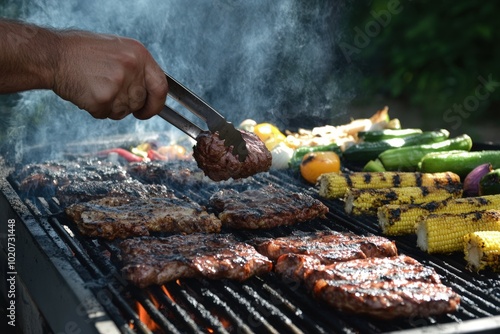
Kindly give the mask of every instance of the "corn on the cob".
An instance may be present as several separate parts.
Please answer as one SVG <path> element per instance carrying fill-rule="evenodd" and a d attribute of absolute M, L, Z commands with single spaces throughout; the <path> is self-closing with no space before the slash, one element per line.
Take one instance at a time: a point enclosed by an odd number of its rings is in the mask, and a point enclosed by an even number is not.
<path fill-rule="evenodd" d="M 352 188 L 347 191 L 345 198 L 345 212 L 355 214 L 376 214 L 379 207 L 386 204 L 415 204 L 433 201 L 440 201 L 452 197 L 460 197 L 462 194 L 462 188 L 450 186 L 441 188 L 431 187 L 408 187 L 375 189 L 371 188 L 367 189 L 356 189 Z"/>
<path fill-rule="evenodd" d="M 387 235 L 394 235 L 415 234 L 415 227 L 419 217 L 434 213 L 465 213 L 475 211 L 491 209 L 500 209 L 500 195 L 489 195 L 485 196 L 450 199 L 438 202 L 430 202 L 422 204 L 398 205 L 387 204 L 379 208 L 377 213 L 378 221 L 383 233 Z"/>
<path fill-rule="evenodd" d="M 449 213 L 439 214 L 432 214 L 420 218 L 416 230 L 418 247 L 430 253 L 449 253 L 463 250 L 463 241 L 466 234 L 478 231 L 492 230 L 493 231 L 500 231 L 500 210 L 486 210 L 460 214 L 453 214 Z"/>
<path fill-rule="evenodd" d="M 467 266 L 469 269 L 477 271 L 489 268 L 494 271 L 500 272 L 500 231 L 479 231 L 477 232 L 467 234 L 464 238 L 464 250 L 465 258 L 467 262 Z"/>
<path fill-rule="evenodd" d="M 319 196 L 330 199 L 343 197 L 349 188 L 356 188 L 360 189 L 373 188 L 406 187 L 420 186 L 435 187 L 446 186 L 460 183 L 460 176 L 451 172 L 435 173 L 403 172 L 355 172 L 351 173 L 327 173 L 320 176 L 319 181 Z"/>

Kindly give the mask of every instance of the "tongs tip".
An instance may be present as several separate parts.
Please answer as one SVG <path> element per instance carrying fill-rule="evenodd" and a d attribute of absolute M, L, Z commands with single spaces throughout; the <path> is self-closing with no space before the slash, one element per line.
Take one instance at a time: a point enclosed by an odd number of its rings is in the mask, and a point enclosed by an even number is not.
<path fill-rule="evenodd" d="M 226 147 L 233 146 L 232 151 L 232 155 L 237 155 L 240 162 L 244 162 L 248 155 L 248 151 L 245 140 L 244 140 L 241 132 L 235 128 L 231 122 L 225 122 L 224 125 L 218 128 L 217 131 L 219 135 L 219 138 L 224 140 L 224 144 Z"/>
<path fill-rule="evenodd" d="M 246 158 L 248 154 L 246 144 L 240 131 L 239 131 L 221 115 L 204 101 L 165 72 L 169 85 L 169 95 L 171 96 L 190 111 L 204 121 L 208 126 L 211 133 L 219 132 L 219 138 L 223 139 L 225 147 L 233 146 L 232 154 L 237 156 L 242 163 Z M 167 106 L 163 109 L 167 110 L 159 115 L 193 137 L 194 133 L 201 131 L 172 109 Z"/>

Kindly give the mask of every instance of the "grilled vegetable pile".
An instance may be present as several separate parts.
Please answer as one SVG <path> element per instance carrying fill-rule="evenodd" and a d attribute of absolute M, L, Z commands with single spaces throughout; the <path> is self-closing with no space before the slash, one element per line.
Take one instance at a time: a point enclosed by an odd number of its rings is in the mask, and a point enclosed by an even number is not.
<path fill-rule="evenodd" d="M 447 136 L 446 133 L 423 134 L 421 130 L 417 129 L 397 131 L 400 126 L 398 119 L 390 120 L 387 106 L 369 118 L 352 120 L 350 123 L 336 126 L 328 125 L 314 128 L 310 130 L 300 128 L 297 132 L 281 131 L 274 125 L 270 123 L 258 123 L 252 120 L 245 120 L 240 124 L 240 128 L 256 133 L 270 151 L 273 157 L 273 163 L 272 168 L 279 169 L 290 168 L 300 173 L 305 181 L 315 184 L 318 176 L 326 172 L 340 171 L 340 163 L 345 150 L 359 142 L 358 134 L 362 132 L 364 137 L 368 140 L 387 140 L 391 137 L 397 142 L 401 136 L 420 135 L 429 137 L 440 136 Z M 409 138 L 407 142 L 430 142 L 431 138 L 418 140 Z M 373 142 L 372 146 L 377 147 L 378 152 L 382 151 L 382 144 Z M 379 131 L 390 129 L 394 132 L 385 134 Z"/>
<path fill-rule="evenodd" d="M 429 253 L 445 253 L 458 252 L 464 249 L 464 236 L 479 231 L 500 231 L 500 195 L 479 196 L 464 198 L 462 184 L 459 176 L 453 172 L 433 173 L 407 172 L 343 172 L 339 173 L 325 173 L 318 178 L 318 195 L 323 198 L 343 200 L 346 213 L 354 215 L 367 215 L 376 216 L 383 234 L 394 236 L 413 234 L 417 236 L 418 247 Z M 475 268 L 479 270 L 486 268 L 500 268 L 500 264 L 489 261 L 487 265 L 468 265 L 468 268 Z"/>
<path fill-rule="evenodd" d="M 404 204 L 400 205 L 392 204 L 379 206 L 377 210 L 378 222 L 383 234 L 395 236 L 400 235 L 416 234 L 418 247 L 429 253 L 450 253 L 464 251 L 470 241 L 466 236 L 480 231 L 500 231 L 500 194 L 461 198 L 450 198 L 439 201 L 429 201 L 415 204 Z M 500 268 L 499 257 L 488 257 L 488 265 L 480 265 L 475 254 L 472 261 L 470 253 L 464 252 L 465 258 L 468 262 L 467 268 L 478 270 Z M 500 238 L 495 239 L 496 232 L 489 237 L 491 245 L 500 244 Z M 500 248 L 492 246 L 490 250 L 500 252 Z M 471 253 L 479 252 L 479 249 Z"/>
<path fill-rule="evenodd" d="M 312 173 L 309 169 L 306 177 L 300 168 L 306 154 L 313 152 L 333 152 L 340 158 L 341 170 L 354 169 L 361 169 L 366 172 L 383 172 L 387 171 L 432 173 L 447 172 L 452 172 L 458 175 L 462 180 L 476 167 L 481 164 L 490 163 L 493 169 L 500 168 L 500 151 L 492 151 L 470 152 L 473 143 L 471 138 L 467 134 L 451 137 L 447 129 L 428 131 L 416 128 L 402 128 L 398 119 L 390 119 L 387 106 L 368 119 L 356 119 L 347 124 L 335 126 L 329 125 L 314 128 L 310 130 L 300 128 L 297 132 L 283 131 L 271 123 L 258 123 L 252 120 L 246 120 L 239 126 L 243 129 L 256 133 L 273 155 L 273 168 L 280 169 L 289 168 L 300 173 L 304 180 L 314 184 L 318 181 L 308 176 L 328 172 L 328 169 L 319 168 Z M 487 187 L 489 192 L 495 191 L 500 192 L 500 185 L 497 191 Z"/>
<path fill-rule="evenodd" d="M 274 126 L 254 124 L 259 132 L 267 128 L 273 136 L 265 138 L 273 156 L 279 157 L 278 166 L 299 171 L 304 180 L 317 186 L 319 197 L 343 201 L 346 213 L 354 215 L 370 215 L 376 218 L 383 234 L 394 236 L 413 234 L 417 237 L 418 248 L 430 253 L 449 253 L 463 251 L 470 270 L 500 270 L 500 151 L 472 151 L 472 140 L 467 134 L 451 137 L 449 131 L 445 129 L 430 131 L 412 128 L 402 128 L 398 120 L 390 120 L 386 107 L 368 119 L 359 119 L 340 126 L 327 126 L 306 130 L 302 129 L 295 133 L 278 131 Z M 288 150 L 285 155 L 280 145 L 285 145 Z M 357 173 L 351 170 L 363 169 Z"/>

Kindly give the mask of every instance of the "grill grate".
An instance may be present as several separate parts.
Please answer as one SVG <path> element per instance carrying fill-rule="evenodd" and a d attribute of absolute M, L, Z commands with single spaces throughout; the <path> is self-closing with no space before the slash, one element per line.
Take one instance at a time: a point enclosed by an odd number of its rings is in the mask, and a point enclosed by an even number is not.
<path fill-rule="evenodd" d="M 45 230 L 67 256 L 71 264 L 82 277 L 123 333 L 318 333 L 353 333 L 407 331 L 415 328 L 424 330 L 429 326 L 439 326 L 442 330 L 446 324 L 460 325 L 464 321 L 476 319 L 497 319 L 500 314 L 500 282 L 497 275 L 491 273 L 475 274 L 464 269 L 464 260 L 458 255 L 445 256 L 424 254 L 416 248 L 416 236 L 395 237 L 399 251 L 435 268 L 445 283 L 462 296 L 462 305 L 458 312 L 440 317 L 402 319 L 389 322 L 370 319 L 338 312 L 310 297 L 304 287 L 293 282 L 285 282 L 272 273 L 262 277 L 255 277 L 241 283 L 224 280 L 218 281 L 203 279 L 183 279 L 163 285 L 139 289 L 125 281 L 120 274 L 119 250 L 116 243 L 82 237 L 72 222 L 67 220 L 55 199 L 31 198 L 24 201 Z M 381 234 L 374 218 L 346 216 L 341 201 L 322 200 L 330 209 L 326 220 L 315 220 L 310 223 L 287 227 L 281 227 L 266 231 L 239 231 L 234 233 L 242 240 L 256 237 L 274 237 L 286 235 L 295 230 L 309 231 L 331 229 L 339 231 L 349 231 L 360 235 Z M 317 197 L 317 189 L 303 183 L 294 175 L 287 172 L 273 171 L 255 176 L 251 182 L 236 185 L 239 187 L 251 187 L 273 184 L 295 191 L 301 191 Z M 179 196 L 186 196 L 205 206 L 214 189 L 210 187 L 196 189 L 180 187 L 174 190 Z M 140 303 L 158 327 L 151 331 L 140 319 L 136 303 Z M 495 328 L 500 328 L 497 322 Z"/>

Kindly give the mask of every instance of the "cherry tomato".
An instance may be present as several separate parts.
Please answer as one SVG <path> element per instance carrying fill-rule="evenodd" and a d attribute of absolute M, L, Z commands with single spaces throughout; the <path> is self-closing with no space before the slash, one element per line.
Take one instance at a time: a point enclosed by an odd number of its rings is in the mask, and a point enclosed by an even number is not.
<path fill-rule="evenodd" d="M 303 178 L 310 183 L 316 183 L 318 178 L 321 174 L 335 172 L 340 172 L 340 159 L 338 155 L 334 152 L 330 151 L 325 151 L 323 152 L 310 152 L 305 155 L 302 160 L 300 167 L 300 171 Z"/>

